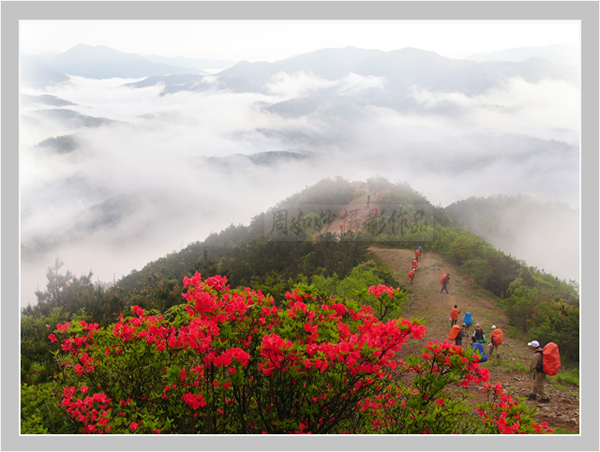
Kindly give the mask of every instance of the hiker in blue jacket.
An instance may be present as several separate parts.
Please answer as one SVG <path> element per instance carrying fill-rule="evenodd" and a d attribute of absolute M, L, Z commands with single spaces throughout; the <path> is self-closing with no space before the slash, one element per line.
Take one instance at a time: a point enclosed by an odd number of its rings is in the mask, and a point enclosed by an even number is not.
<path fill-rule="evenodd" d="M 477 363 L 482 363 L 487 361 L 488 359 L 483 344 L 480 343 L 476 341 L 475 337 L 474 335 L 471 339 L 472 342 L 470 346 L 473 351 L 474 352 L 481 356 Z"/>

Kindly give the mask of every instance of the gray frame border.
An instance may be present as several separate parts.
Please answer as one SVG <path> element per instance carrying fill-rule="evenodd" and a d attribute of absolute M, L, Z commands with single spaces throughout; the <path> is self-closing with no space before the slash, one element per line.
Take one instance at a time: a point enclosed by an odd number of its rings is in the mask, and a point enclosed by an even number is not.
<path fill-rule="evenodd" d="M 2 43 L 2 174 L 2 281 L 2 353 L 3 361 L 1 450 L 322 450 L 553 450 L 599 450 L 598 381 L 598 301 L 599 249 L 598 116 L 599 1 L 427 1 L 423 2 L 399 1 L 368 2 L 362 1 L 337 1 L 195 2 L 134 1 L 130 2 L 77 1 L 55 2 L 3 1 L 1 7 Z M 18 432 L 19 391 L 18 352 L 14 338 L 18 333 L 19 303 L 14 301 L 19 295 L 19 262 L 18 107 L 19 103 L 18 74 L 18 20 L 49 20 L 53 19 L 122 19 L 209 19 L 253 19 L 274 20 L 283 19 L 358 20 L 581 20 L 582 68 L 581 202 L 581 297 L 585 305 L 585 314 L 582 318 L 582 355 L 587 359 L 581 363 L 582 383 L 586 396 L 581 398 L 581 434 L 538 437 L 496 437 L 477 442 L 438 436 L 308 436 L 298 437 L 276 436 L 266 437 L 220 436 L 136 437 L 20 436 Z"/>

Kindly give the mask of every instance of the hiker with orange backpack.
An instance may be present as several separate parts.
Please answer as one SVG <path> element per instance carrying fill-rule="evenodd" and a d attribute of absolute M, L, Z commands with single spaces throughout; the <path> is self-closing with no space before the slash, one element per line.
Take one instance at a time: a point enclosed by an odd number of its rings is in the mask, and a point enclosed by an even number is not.
<path fill-rule="evenodd" d="M 546 379 L 546 374 L 543 369 L 543 350 L 538 341 L 535 340 L 528 343 L 528 345 L 534 354 L 529 367 L 530 371 L 533 372 L 534 383 L 531 395 L 530 393 L 527 399 L 536 401 L 538 393 L 541 398 L 539 403 L 546 403 L 550 401 L 545 392 L 544 387 Z"/>
<path fill-rule="evenodd" d="M 450 315 L 451 319 L 451 327 L 456 324 L 457 324 L 458 320 L 458 317 L 460 313 L 460 310 L 458 310 L 457 305 L 454 305 L 454 307 L 451 311 Z"/>
<path fill-rule="evenodd" d="M 447 337 L 448 341 L 455 341 L 455 344 L 457 339 L 457 338 L 460 333 L 462 329 L 461 326 L 457 325 L 453 325 Z M 462 335 L 460 340 L 462 341 Z"/>
<path fill-rule="evenodd" d="M 417 261 L 416 259 L 413 259 L 412 264 L 413 269 L 415 269 L 416 270 L 418 266 Z"/>
<path fill-rule="evenodd" d="M 415 251 L 415 261 L 416 259 L 418 263 L 419 260 L 420 254 L 421 253 L 419 249 L 418 249 L 416 250 Z"/>
<path fill-rule="evenodd" d="M 411 285 L 413 283 L 413 279 L 415 275 L 415 270 L 414 268 L 410 270 L 408 275 L 410 280 Z"/>
<path fill-rule="evenodd" d="M 449 293 L 447 289 L 447 285 L 450 279 L 450 274 L 443 274 L 440 282 L 442 286 L 442 288 L 440 292 L 441 293 L 445 290 L 447 294 Z"/>
<path fill-rule="evenodd" d="M 447 339 L 451 341 L 454 340 L 455 344 L 455 345 L 462 346 L 462 340 L 465 336 L 465 325 L 459 326 L 461 325 L 455 324 L 457 325 L 453 325 L 447 338 Z"/>
<path fill-rule="evenodd" d="M 544 387 L 546 374 L 552 376 L 557 375 L 561 362 L 558 345 L 552 342 L 548 342 L 542 349 L 538 341 L 533 341 L 527 344 L 534 352 L 534 357 L 530 364 L 530 369 L 533 373 L 535 380 L 532 393 L 528 397 L 529 400 L 536 400 L 539 392 L 541 398 L 539 402 L 546 403 L 551 400 L 545 395 Z"/>
<path fill-rule="evenodd" d="M 503 331 L 499 328 L 494 325 L 493 324 L 492 329 L 490 342 L 487 346 L 491 349 L 489 354 L 491 359 L 492 356 L 493 358 L 493 354 L 496 353 L 498 358 L 500 358 L 499 352 L 499 348 L 503 341 Z"/>

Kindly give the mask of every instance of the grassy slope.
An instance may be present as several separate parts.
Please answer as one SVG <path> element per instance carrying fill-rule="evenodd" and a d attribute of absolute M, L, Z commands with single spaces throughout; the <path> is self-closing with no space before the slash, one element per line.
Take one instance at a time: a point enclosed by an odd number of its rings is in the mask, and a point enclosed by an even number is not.
<path fill-rule="evenodd" d="M 504 331 L 504 343 L 500 350 L 501 358 L 492 358 L 482 365 L 491 370 L 491 382 L 501 382 L 504 388 L 519 396 L 526 397 L 532 386 L 532 380 L 528 370 L 531 352 L 527 345 L 529 339 L 513 331 L 507 324 L 507 320 L 500 307 L 495 305 L 493 295 L 473 289 L 472 284 L 468 279 L 460 275 L 455 267 L 436 254 L 425 252 L 420 262 L 412 286 L 408 277 L 414 251 L 373 247 L 369 250 L 377 258 L 387 264 L 397 280 L 409 288 L 409 298 L 403 316 L 409 318 L 420 318 L 426 321 L 428 332 L 426 338 L 406 346 L 403 352 L 410 353 L 418 351 L 430 340 L 445 340 L 450 329 L 450 312 L 455 303 L 461 311 L 459 321 L 462 321 L 464 313 L 468 311 L 472 313 L 474 323 L 480 323 L 489 342 L 491 326 L 495 325 Z M 554 428 L 559 427 L 571 433 L 579 433 L 579 387 L 559 382 L 555 377 L 549 377 L 546 389 L 551 400 L 549 404 L 537 404 L 538 410 L 537 419 L 541 422 L 545 421 Z M 443 273 L 450 273 L 451 280 L 448 286 L 449 294 L 440 294 L 440 278 Z M 481 396 L 473 391 L 474 396 Z"/>

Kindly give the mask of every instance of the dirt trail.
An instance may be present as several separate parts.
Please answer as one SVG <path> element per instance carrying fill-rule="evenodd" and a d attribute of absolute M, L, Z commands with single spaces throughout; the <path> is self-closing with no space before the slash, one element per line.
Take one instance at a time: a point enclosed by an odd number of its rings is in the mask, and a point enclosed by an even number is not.
<path fill-rule="evenodd" d="M 472 312 L 473 324 L 480 323 L 488 341 L 491 333 L 491 326 L 495 325 L 504 331 L 504 340 L 500 352 L 501 358 L 491 357 L 483 366 L 490 369 L 492 383 L 500 382 L 507 391 L 514 391 L 515 395 L 525 397 L 530 393 L 532 386 L 531 374 L 524 371 L 514 370 L 515 365 L 528 366 L 531 355 L 526 339 L 510 337 L 507 319 L 501 308 L 495 305 L 492 297 L 473 289 L 470 281 L 460 276 L 455 267 L 436 254 L 425 251 L 418 265 L 412 285 L 408 277 L 415 251 L 408 250 L 371 247 L 370 251 L 377 258 L 387 264 L 396 279 L 408 288 L 409 299 L 405 306 L 403 316 L 409 318 L 418 318 L 426 321 L 427 337 L 418 341 L 412 341 L 402 349 L 403 355 L 420 351 L 429 340 L 446 340 L 451 327 L 450 312 L 455 303 L 461 312 L 458 321 L 462 323 L 465 312 Z M 552 427 L 562 427 L 572 433 L 579 433 L 579 392 L 577 387 L 565 383 L 560 385 L 550 377 L 545 389 L 551 400 L 549 404 L 543 404 L 527 401 L 528 404 L 534 404 L 538 407 L 537 422 L 547 422 Z M 450 281 L 448 285 L 449 294 L 441 293 L 440 277 L 443 273 L 450 274 Z M 471 390 L 479 401 L 483 401 L 483 395 Z M 463 345 L 470 342 L 470 338 L 463 339 Z M 469 335 L 471 335 L 474 327 L 470 327 Z"/>

